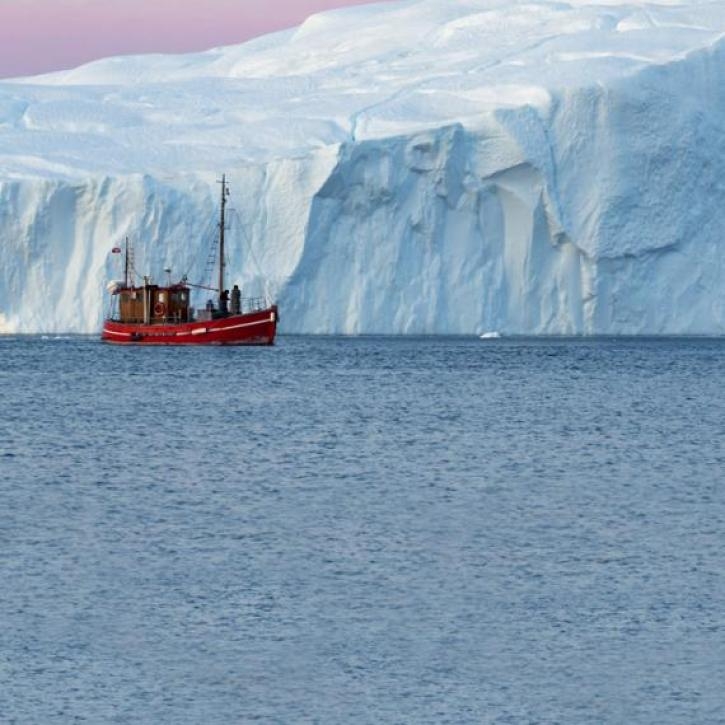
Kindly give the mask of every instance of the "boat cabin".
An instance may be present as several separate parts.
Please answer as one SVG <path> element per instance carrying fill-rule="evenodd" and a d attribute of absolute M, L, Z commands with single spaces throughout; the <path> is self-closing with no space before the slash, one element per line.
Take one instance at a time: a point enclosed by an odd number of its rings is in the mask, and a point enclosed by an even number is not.
<path fill-rule="evenodd" d="M 119 314 L 118 321 L 126 323 L 134 323 L 149 324 L 190 322 L 192 315 L 190 304 L 190 288 L 182 283 L 166 287 L 150 284 L 143 287 L 121 287 L 116 290 L 119 300 L 118 310 Z"/>

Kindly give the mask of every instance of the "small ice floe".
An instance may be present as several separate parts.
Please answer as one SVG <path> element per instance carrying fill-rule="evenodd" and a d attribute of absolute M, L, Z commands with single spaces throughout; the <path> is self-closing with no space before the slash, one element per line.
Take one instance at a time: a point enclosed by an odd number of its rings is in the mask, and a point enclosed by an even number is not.
<path fill-rule="evenodd" d="M 485 332 L 479 335 L 480 339 L 497 339 L 501 337 L 501 334 L 497 331 L 488 331 L 490 332 Z"/>

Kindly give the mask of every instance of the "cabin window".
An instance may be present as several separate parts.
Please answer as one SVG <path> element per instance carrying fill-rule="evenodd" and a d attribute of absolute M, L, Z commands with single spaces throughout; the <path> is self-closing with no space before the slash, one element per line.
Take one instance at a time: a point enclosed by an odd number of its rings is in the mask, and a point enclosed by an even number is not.
<path fill-rule="evenodd" d="M 164 303 L 166 302 L 166 293 L 164 292 L 160 292 L 158 297 L 158 301 L 163 304 Z"/>

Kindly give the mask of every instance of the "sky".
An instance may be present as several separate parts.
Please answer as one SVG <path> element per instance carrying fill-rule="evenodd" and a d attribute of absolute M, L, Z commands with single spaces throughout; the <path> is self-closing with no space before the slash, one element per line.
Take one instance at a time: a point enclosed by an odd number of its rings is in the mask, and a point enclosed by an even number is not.
<path fill-rule="evenodd" d="M 298 24 L 314 12 L 367 2 L 371 0 L 0 0 L 0 78 L 34 74 L 74 67 L 94 59 L 122 54 L 156 52 L 168 53 L 189 52 L 242 42 L 251 37 Z"/>

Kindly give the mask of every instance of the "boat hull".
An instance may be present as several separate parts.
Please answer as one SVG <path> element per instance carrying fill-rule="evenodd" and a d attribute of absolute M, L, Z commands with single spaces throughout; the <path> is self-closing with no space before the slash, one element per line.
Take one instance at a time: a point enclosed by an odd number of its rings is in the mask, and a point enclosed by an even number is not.
<path fill-rule="evenodd" d="M 276 305 L 267 309 L 210 320 L 200 320 L 184 323 L 139 324 L 105 320 L 101 337 L 103 341 L 113 344 L 130 345 L 274 345 L 278 315 Z"/>

